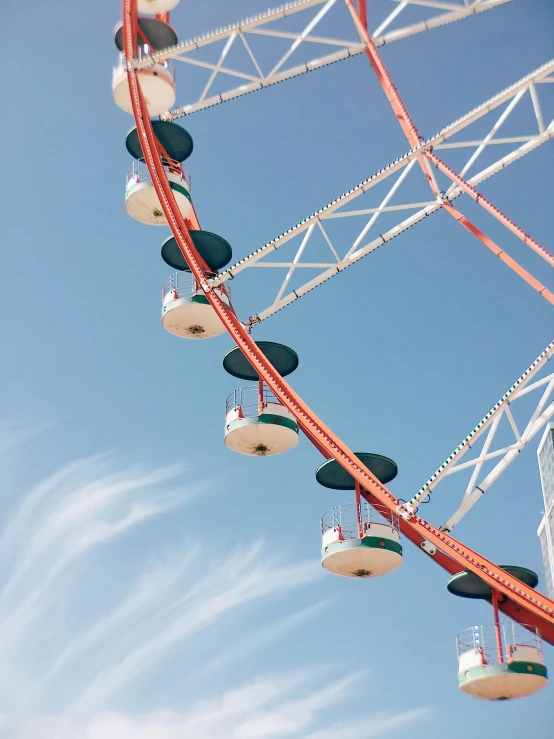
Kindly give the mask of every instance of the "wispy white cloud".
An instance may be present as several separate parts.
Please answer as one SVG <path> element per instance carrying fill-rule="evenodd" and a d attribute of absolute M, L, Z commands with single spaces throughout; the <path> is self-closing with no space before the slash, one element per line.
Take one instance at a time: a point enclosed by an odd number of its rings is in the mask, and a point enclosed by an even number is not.
<path fill-rule="evenodd" d="M 121 602 L 87 630 L 70 640 L 43 678 L 40 686 L 47 684 L 53 677 L 70 663 L 97 645 L 101 644 L 124 626 L 128 630 L 130 624 L 137 625 L 137 620 L 150 612 L 160 600 L 165 600 L 169 593 L 174 591 L 173 587 L 178 581 L 195 556 L 196 552 L 192 550 L 187 552 L 180 553 L 173 563 L 166 563 L 141 577 L 138 587 Z"/>
<path fill-rule="evenodd" d="M 352 674 L 340 680 L 334 680 L 325 688 L 312 692 L 301 698 L 284 702 L 276 708 L 248 716 L 235 732 L 236 739 L 266 739 L 285 735 L 293 735 L 311 725 L 319 713 L 333 705 L 346 696 L 348 689 L 360 678 L 360 674 Z"/>
<path fill-rule="evenodd" d="M 33 426 L 22 423 L 16 419 L 4 419 L 0 421 L 0 457 L 5 456 L 53 426 L 53 423 L 41 424 Z"/>
<path fill-rule="evenodd" d="M 19 505 L 3 522 L 1 540 L 0 593 L 0 650 L 3 656 L 0 666 L 0 696 L 12 701 L 18 691 L 22 696 L 28 688 L 20 669 L 17 653 L 31 641 L 39 642 L 40 624 L 59 599 L 61 584 L 71 590 L 71 574 L 76 572 L 75 565 L 96 550 L 114 541 L 124 533 L 191 500 L 205 486 L 201 484 L 176 485 L 177 468 L 149 471 L 112 472 L 106 456 L 96 456 L 69 464 L 42 480 L 20 498 Z"/>
<path fill-rule="evenodd" d="M 10 545 L 14 556 L 20 555 L 0 591 L 0 649 L 6 658 L 16 651 L 29 628 L 38 620 L 56 594 L 55 585 L 60 576 L 91 550 L 110 542 L 125 532 L 151 518 L 175 509 L 192 499 L 204 485 L 190 485 L 168 490 L 164 487 L 175 478 L 177 467 L 138 475 L 131 472 L 98 476 L 104 466 L 97 457 L 66 468 L 35 488 L 30 494 L 31 501 L 24 499 L 14 517 L 6 526 L 6 546 Z M 38 500 L 50 494 L 52 510 L 45 515 L 33 516 L 32 511 Z"/>
<path fill-rule="evenodd" d="M 313 732 L 302 739 L 371 739 L 406 726 L 411 726 L 415 723 L 423 721 L 431 717 L 433 712 L 429 707 L 419 709 L 403 711 L 392 714 L 380 713 L 374 714 L 367 718 L 353 722 L 350 721 L 332 724 L 326 728 Z"/>
<path fill-rule="evenodd" d="M 225 560 L 217 564 L 218 571 L 223 570 L 222 585 L 203 599 L 194 599 L 190 605 L 164 629 L 125 656 L 118 664 L 101 672 L 69 710 L 72 714 L 77 715 L 102 708 L 110 697 L 149 668 L 175 644 L 211 626 L 229 612 L 257 600 L 261 600 L 278 592 L 283 594 L 294 588 L 313 582 L 321 572 L 312 562 L 283 567 L 271 562 L 261 562 L 251 567 L 252 553 L 260 551 L 257 546 L 244 557 L 240 568 L 231 568 L 231 577 L 225 574 L 227 569 Z M 212 579 L 210 572 L 208 579 Z"/>
<path fill-rule="evenodd" d="M 208 674 L 217 670 L 227 663 L 239 659 L 243 659 L 248 655 L 256 651 L 282 639 L 289 633 L 322 613 L 326 607 L 330 604 L 331 600 L 323 600 L 317 603 L 290 614 L 250 634 L 224 651 L 220 652 L 200 669 L 199 674 Z"/>
<path fill-rule="evenodd" d="M 348 675 L 340 682 L 330 687 L 315 689 L 311 686 L 318 676 L 313 669 L 286 673 L 253 682 L 227 692 L 217 698 L 192 707 L 187 711 L 160 710 L 145 715 L 131 716 L 116 712 L 101 712 L 83 722 L 66 718 L 34 720 L 23 727 L 17 739 L 42 739 L 46 736 L 58 739 L 257 739 L 294 737 L 294 739 L 368 739 L 385 735 L 393 730 L 413 725 L 430 717 L 431 711 L 424 709 L 402 711 L 395 714 L 376 714 L 357 721 L 329 722 L 329 715 L 336 712 L 342 699 L 360 677 L 356 674 Z M 287 698 L 292 693 L 302 697 L 294 700 Z M 326 728 L 314 728 L 323 723 L 327 723 Z"/>
<path fill-rule="evenodd" d="M 5 600 L 34 565 L 44 563 L 45 557 L 63 548 L 69 558 L 90 547 L 107 540 L 145 518 L 181 504 L 192 496 L 189 489 L 170 496 L 166 492 L 160 500 L 159 491 L 154 501 L 147 499 L 141 500 L 137 495 L 168 483 L 178 473 L 178 468 L 164 469 L 136 475 L 133 471 L 102 476 L 98 476 L 103 469 L 99 458 L 92 458 L 67 467 L 40 484 L 24 498 L 18 510 L 5 528 L 5 547 L 10 547 L 22 555 L 0 593 L 0 599 Z M 50 493 L 54 493 L 47 513 L 37 518 L 32 515 L 37 504 Z"/>
<path fill-rule="evenodd" d="M 68 464 L 34 485 L 2 523 L 0 552 L 0 706 L 10 707 L 0 714 L 0 739 L 325 739 L 368 739 L 427 716 L 424 710 L 372 717 L 334 727 L 327 709 L 338 706 L 360 683 L 358 676 L 341 671 L 342 679 L 320 686 L 320 665 L 255 677 L 236 686 L 232 682 L 206 697 L 186 700 L 187 691 L 158 711 L 155 700 L 141 716 L 120 711 L 124 699 L 163 671 L 163 661 L 181 649 L 193 648 L 203 634 L 206 645 L 226 632 L 232 614 L 238 614 L 235 638 L 220 640 L 223 648 L 213 649 L 199 665 L 186 665 L 181 678 L 184 685 L 190 677 L 221 675 L 234 661 L 244 669 L 252 652 L 282 641 L 322 612 L 328 602 L 321 600 L 296 609 L 280 619 L 275 617 L 256 629 L 252 610 L 306 590 L 323 576 L 319 561 L 289 563 L 272 555 L 262 541 L 240 545 L 227 542 L 212 559 L 209 548 L 188 533 L 181 537 L 178 552 L 164 538 L 177 507 L 190 502 L 209 485 L 207 481 L 180 483 L 180 468 L 114 471 L 114 460 L 104 454 Z M 90 572 L 101 583 L 106 580 L 106 554 L 116 546 L 129 568 L 116 599 L 99 596 L 81 580 L 84 571 Z M 127 547 L 122 535 L 140 528 L 142 535 Z M 74 610 L 81 613 L 68 630 L 64 626 L 65 616 Z M 241 630 L 242 616 L 249 614 L 249 631 Z M 56 641 L 55 648 L 47 648 L 52 633 Z"/>

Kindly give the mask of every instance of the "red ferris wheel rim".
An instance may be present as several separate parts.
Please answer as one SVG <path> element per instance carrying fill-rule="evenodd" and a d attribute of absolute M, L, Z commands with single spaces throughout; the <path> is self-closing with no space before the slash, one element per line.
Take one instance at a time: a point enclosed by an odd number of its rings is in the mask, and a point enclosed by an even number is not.
<path fill-rule="evenodd" d="M 141 92 L 136 72 L 128 61 L 128 81 L 137 132 L 146 163 L 162 208 L 177 243 L 195 278 L 204 290 L 210 304 L 239 349 L 259 376 L 294 416 L 307 437 L 326 458 L 334 458 L 354 479 L 362 487 L 362 495 L 369 503 L 383 505 L 392 513 L 403 508 L 395 497 L 370 472 L 338 437 L 312 412 L 268 361 L 231 309 L 226 306 L 209 284 L 207 270 L 190 236 L 191 225 L 185 222 L 177 206 L 161 161 L 146 104 Z M 554 601 L 534 591 L 485 558 L 418 516 L 409 513 L 406 517 L 400 517 L 400 527 L 403 534 L 448 572 L 453 575 L 466 569 L 478 576 L 505 600 L 500 605 L 501 610 L 520 624 L 538 627 L 544 639 L 554 645 Z M 123 0 L 123 28 L 124 48 L 127 59 L 132 59 L 137 20 L 137 0 Z M 361 22 L 350 0 L 345 0 L 360 24 Z"/>

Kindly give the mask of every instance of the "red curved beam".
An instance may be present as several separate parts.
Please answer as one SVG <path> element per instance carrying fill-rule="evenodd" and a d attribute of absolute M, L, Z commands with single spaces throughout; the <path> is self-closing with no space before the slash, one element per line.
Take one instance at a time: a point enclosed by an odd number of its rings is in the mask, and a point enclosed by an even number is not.
<path fill-rule="evenodd" d="M 436 198 L 442 201 L 442 207 L 459 223 L 477 238 L 509 267 L 549 302 L 554 306 L 554 294 L 538 281 L 517 262 L 506 254 L 503 250 L 446 200 L 442 198 L 430 167 L 430 161 L 444 173 L 479 205 L 498 220 L 519 239 L 547 262 L 550 266 L 554 266 L 554 256 L 546 249 L 510 219 L 450 167 L 432 152 L 422 152 L 418 159 L 420 165 L 431 189 Z M 371 38 L 363 19 L 356 9 L 353 0 L 344 0 L 349 10 L 365 48 L 365 53 L 392 108 L 411 148 L 417 147 L 422 139 L 392 79 Z"/>
<path fill-rule="evenodd" d="M 279 374 L 256 345 L 233 311 L 224 304 L 210 286 L 199 256 L 175 200 L 156 147 L 156 139 L 136 74 L 128 61 L 128 80 L 137 131 L 146 163 L 163 210 L 177 243 L 195 278 L 203 288 L 210 304 L 245 357 L 261 378 L 272 390 L 282 403 L 294 416 L 305 434 L 325 456 L 334 458 L 361 486 L 368 501 L 382 504 L 392 512 L 399 508 L 399 502 L 386 487 L 379 482 L 344 443 L 338 439 L 299 397 Z M 511 577 L 493 563 L 417 516 L 412 516 L 408 519 L 401 518 L 401 530 L 408 539 L 419 546 L 426 540 L 437 547 L 437 552 L 432 558 L 451 574 L 466 569 L 471 570 L 505 598 L 502 609 L 519 623 L 537 626 L 546 641 L 554 645 L 554 602 Z M 136 0 L 123 0 L 124 47 L 127 60 L 132 60 L 137 17 Z"/>

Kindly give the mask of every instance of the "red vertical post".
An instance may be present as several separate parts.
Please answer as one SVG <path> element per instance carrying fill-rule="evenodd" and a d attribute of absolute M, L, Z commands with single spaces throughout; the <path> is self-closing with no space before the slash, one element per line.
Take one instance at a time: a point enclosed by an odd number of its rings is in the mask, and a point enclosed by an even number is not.
<path fill-rule="evenodd" d="M 504 663 L 503 647 L 498 605 L 499 599 L 499 593 L 495 589 L 491 589 L 494 620 L 498 658 L 499 663 Z"/>
<path fill-rule="evenodd" d="M 262 415 L 264 404 L 263 394 L 264 396 L 264 385 L 263 381 L 261 377 L 259 377 L 258 384 L 258 415 Z"/>
<path fill-rule="evenodd" d="M 356 481 L 355 486 L 356 507 L 357 517 L 358 533 L 360 540 L 363 534 L 362 531 L 361 505 L 361 488 L 360 484 Z"/>

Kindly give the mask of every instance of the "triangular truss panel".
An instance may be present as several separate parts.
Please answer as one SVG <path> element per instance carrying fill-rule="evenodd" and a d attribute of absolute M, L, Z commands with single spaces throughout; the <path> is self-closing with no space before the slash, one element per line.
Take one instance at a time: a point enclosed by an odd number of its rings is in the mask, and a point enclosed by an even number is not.
<path fill-rule="evenodd" d="M 150 56 L 131 62 L 135 69 L 151 66 L 156 61 L 171 59 L 180 62 L 179 80 L 190 99 L 162 117 L 166 120 L 172 120 L 264 88 L 305 73 L 363 53 L 364 49 L 343 0 L 296 0 L 226 27 L 180 43 L 168 49 L 158 50 Z M 376 0 L 368 3 L 373 42 L 380 46 L 450 23 L 505 4 L 514 0 Z"/>
<path fill-rule="evenodd" d="M 441 197 L 434 199 L 417 161 L 424 151 L 441 150 L 448 157 L 461 157 L 453 166 L 464 173 L 473 188 L 554 137 L 554 119 L 545 116 L 544 111 L 554 108 L 554 59 L 479 106 L 382 170 L 348 191 L 228 269 L 213 282 L 214 286 L 234 277 L 249 268 L 270 269 L 275 272 L 268 286 L 266 304 L 250 316 L 246 324 L 252 327 L 290 304 L 442 208 L 443 203 L 454 201 L 463 191 L 441 172 L 433 172 Z M 512 123 L 509 136 L 502 135 Z"/>
<path fill-rule="evenodd" d="M 440 483 L 446 489 L 445 481 L 455 477 L 462 494 L 460 505 L 441 527 L 444 531 L 450 531 L 461 521 L 528 444 L 539 435 L 554 415 L 554 368 L 550 361 L 554 356 L 554 340 L 514 383 L 456 448 L 406 506 L 414 513 L 420 505 L 433 499 Z"/>

